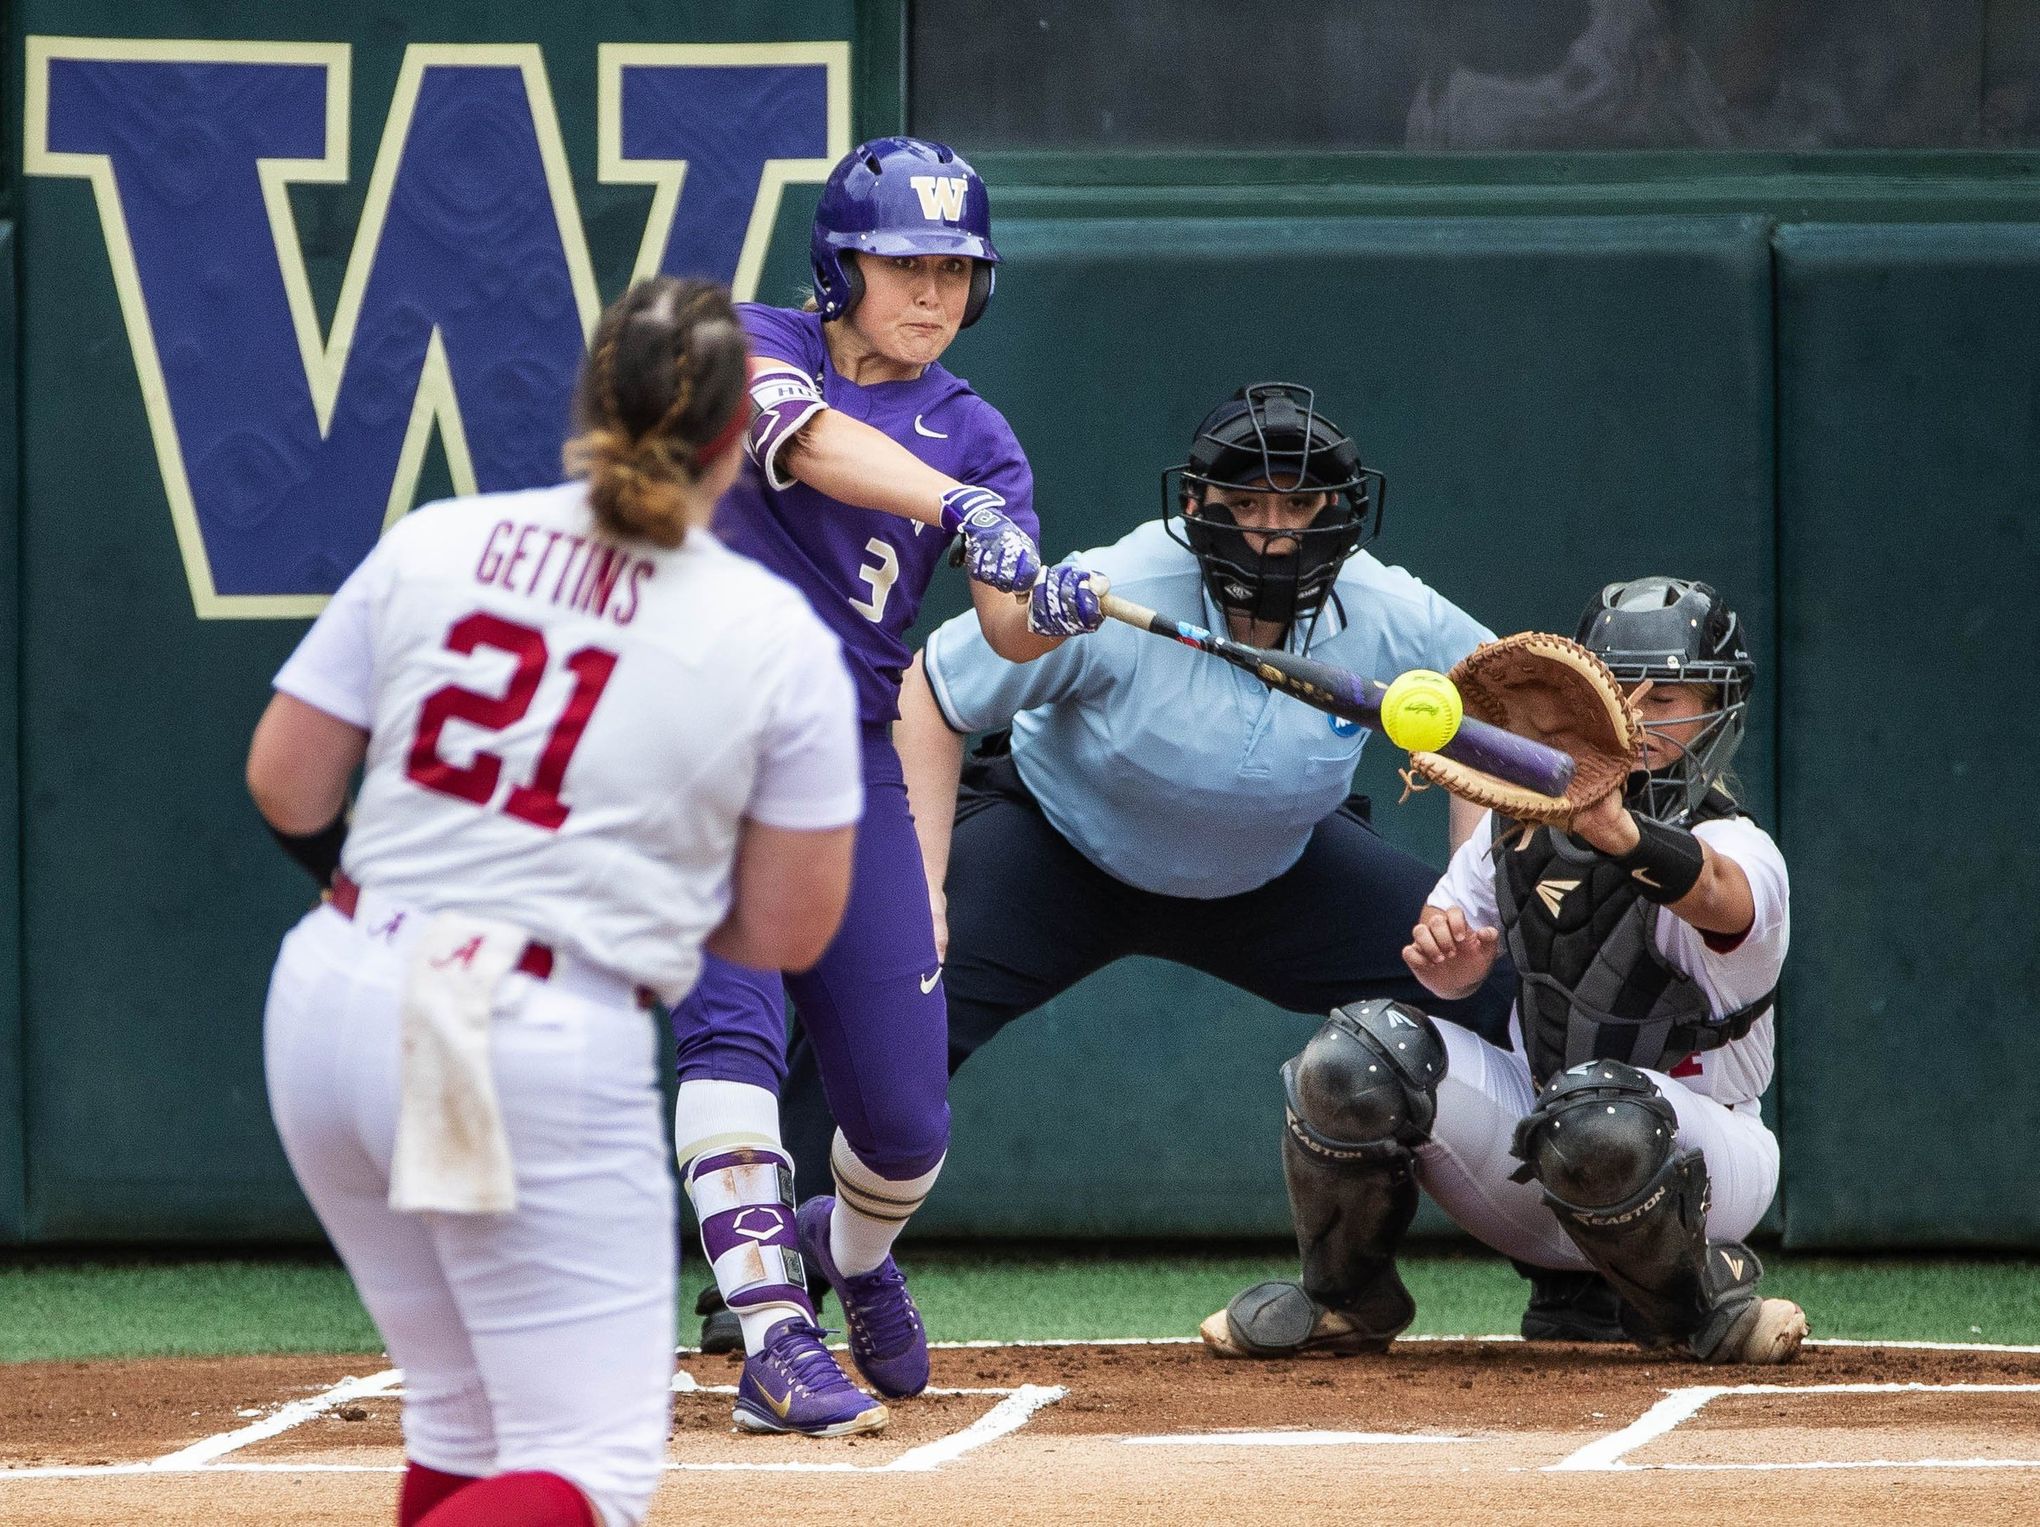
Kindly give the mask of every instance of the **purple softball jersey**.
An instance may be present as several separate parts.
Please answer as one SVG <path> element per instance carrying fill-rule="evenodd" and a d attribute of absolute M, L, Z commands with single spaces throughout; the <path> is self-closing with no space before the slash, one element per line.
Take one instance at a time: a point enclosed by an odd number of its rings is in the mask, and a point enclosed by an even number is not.
<path fill-rule="evenodd" d="M 911 655 L 905 637 L 951 539 L 938 528 L 840 502 L 798 482 L 775 490 L 755 461 L 749 463 L 718 506 L 714 528 L 720 540 L 797 585 L 840 642 L 857 688 L 860 716 L 867 724 L 895 719 L 900 679 Z M 878 429 L 939 471 L 1002 495 L 1009 517 L 1039 541 L 1031 468 L 1003 416 L 948 370 L 933 363 L 915 380 L 862 386 L 840 377 L 829 361 L 821 318 L 813 313 L 740 303 L 737 308 L 755 356 L 787 362 L 815 380 L 827 405 Z"/>

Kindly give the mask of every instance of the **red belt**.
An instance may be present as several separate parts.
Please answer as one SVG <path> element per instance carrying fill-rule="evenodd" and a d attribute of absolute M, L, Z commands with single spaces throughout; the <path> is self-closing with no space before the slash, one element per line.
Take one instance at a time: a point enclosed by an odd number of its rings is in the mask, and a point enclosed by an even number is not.
<path fill-rule="evenodd" d="M 513 968 L 516 972 L 541 981 L 551 979 L 557 961 L 553 946 L 533 939 L 526 944 Z M 335 871 L 328 899 L 333 908 L 348 920 L 354 920 L 359 906 L 362 888 L 343 872 Z M 656 1003 L 656 996 L 648 989 L 640 986 L 633 991 L 639 1007 L 650 1008 Z"/>

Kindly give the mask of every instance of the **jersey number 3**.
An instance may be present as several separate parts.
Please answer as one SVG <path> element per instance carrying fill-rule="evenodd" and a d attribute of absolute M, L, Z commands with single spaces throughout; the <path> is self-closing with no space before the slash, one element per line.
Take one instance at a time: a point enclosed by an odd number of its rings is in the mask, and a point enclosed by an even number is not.
<path fill-rule="evenodd" d="M 850 606 L 874 624 L 881 621 L 891 591 L 899 576 L 900 571 L 897 551 L 888 543 L 876 536 L 867 541 L 866 551 L 877 561 L 860 565 L 857 576 L 871 587 L 872 594 L 869 600 L 853 598 L 849 600 Z"/>
<path fill-rule="evenodd" d="M 493 799 L 501 776 L 502 758 L 480 749 L 464 767 L 447 761 L 439 752 L 441 733 L 450 720 L 498 732 L 524 719 L 548 667 L 549 653 L 541 631 L 478 611 L 456 622 L 448 631 L 446 649 L 465 656 L 485 647 L 509 654 L 517 665 L 503 694 L 489 695 L 455 685 L 438 688 L 423 701 L 406 771 L 409 779 L 430 790 L 484 807 Z M 618 662 L 616 653 L 588 646 L 566 657 L 565 666 L 576 678 L 572 694 L 546 739 L 529 782 L 512 786 L 501 809 L 507 814 L 550 832 L 561 828 L 572 808 L 559 797 L 565 773 L 596 705 Z"/>

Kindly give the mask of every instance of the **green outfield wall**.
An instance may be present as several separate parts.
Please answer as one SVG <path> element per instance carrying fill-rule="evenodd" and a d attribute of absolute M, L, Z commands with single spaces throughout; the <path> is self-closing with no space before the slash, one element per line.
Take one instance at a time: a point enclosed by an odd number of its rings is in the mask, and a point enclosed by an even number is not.
<path fill-rule="evenodd" d="M 2040 1074 L 2026 1037 L 2040 1015 L 2040 862 L 1996 781 L 2040 742 L 2040 708 L 2015 702 L 2038 640 L 2032 508 L 2040 481 L 2040 208 L 2033 155 L 1966 151 L 1934 155 L 986 155 L 1004 267 L 992 309 L 951 358 L 1009 416 L 1034 461 L 1047 551 L 1107 543 L 1158 511 L 1157 480 L 1209 404 L 1247 380 L 1308 381 L 1391 484 L 1379 547 L 1496 628 L 1570 627 L 1587 595 L 1610 579 L 1666 570 L 1716 581 L 1748 616 L 1764 676 L 1738 774 L 1795 870 L 1794 946 L 1781 1003 L 1782 1233 L 1791 1245 L 1855 1248 L 2040 1244 Z M 268 1123 L 258 1048 L 262 997 L 277 939 L 309 902 L 244 798 L 240 760 L 270 677 L 328 591 L 394 513 L 446 492 L 547 480 L 586 320 L 640 271 L 709 271 L 762 301 L 797 301 L 816 181 L 848 143 L 909 120 L 902 3 L 799 0 L 662 13 L 604 0 L 565 13 L 433 3 L 338 4 L 292 22 L 248 0 L 137 6 L 29 0 L 12 7 L 3 366 L 0 499 L 11 548 L 0 605 L 0 1242 L 297 1241 L 317 1234 Z M 1276 1068 L 1314 1027 L 1182 969 L 1127 961 L 1010 1029 L 958 1078 L 951 1162 L 919 1230 L 954 1234 L 1199 1236 L 1283 1231 Z M 1373 748 L 1359 777 L 1389 838 L 1442 863 L 1444 810 L 1436 792 L 1400 806 L 1390 758 Z M 943 576 L 927 619 L 963 608 L 961 579 Z"/>
<path fill-rule="evenodd" d="M 24 1176 L 23 1087 L 20 975 L 21 882 L 19 859 L 18 722 L 20 697 L 17 654 L 20 556 L 17 327 L 14 226 L 0 222 L 0 552 L 6 559 L 0 574 L 0 1245 L 18 1241 L 22 1234 Z"/>

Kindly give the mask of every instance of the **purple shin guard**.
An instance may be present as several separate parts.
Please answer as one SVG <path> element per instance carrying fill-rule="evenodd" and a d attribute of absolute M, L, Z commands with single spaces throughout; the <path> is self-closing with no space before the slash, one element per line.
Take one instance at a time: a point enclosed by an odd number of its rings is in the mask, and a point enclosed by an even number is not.
<path fill-rule="evenodd" d="M 811 1324 L 815 1314 L 807 1293 L 804 1263 L 798 1245 L 791 1165 L 783 1153 L 764 1147 L 741 1147 L 698 1157 L 688 1171 L 687 1188 L 701 1226 L 703 1245 L 728 1308 L 739 1313 L 773 1303 L 792 1306 Z"/>

